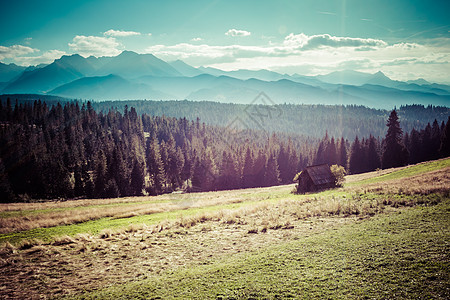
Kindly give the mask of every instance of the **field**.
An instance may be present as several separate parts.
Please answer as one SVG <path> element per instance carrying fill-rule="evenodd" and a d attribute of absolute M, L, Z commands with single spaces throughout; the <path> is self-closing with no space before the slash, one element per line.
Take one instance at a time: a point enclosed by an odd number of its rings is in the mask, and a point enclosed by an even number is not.
<path fill-rule="evenodd" d="M 150 197 L 12 204 L 0 205 L 0 298 L 5 299 L 30 298 L 160 299 L 175 298 L 221 299 L 348 298 L 419 298 L 450 299 L 449 247 L 450 239 L 450 158 L 402 168 L 349 176 L 344 187 L 315 194 L 292 195 L 293 185 L 254 189 L 188 194 L 174 194 Z"/>

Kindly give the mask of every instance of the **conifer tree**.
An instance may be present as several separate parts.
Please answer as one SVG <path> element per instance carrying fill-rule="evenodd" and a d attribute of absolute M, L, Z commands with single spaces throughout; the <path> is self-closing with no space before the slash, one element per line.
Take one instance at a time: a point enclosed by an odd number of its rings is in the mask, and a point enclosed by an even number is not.
<path fill-rule="evenodd" d="M 105 155 L 102 149 L 98 153 L 97 159 L 96 160 L 96 164 L 94 176 L 94 182 L 95 196 L 100 198 L 104 198 L 106 193 L 105 193 L 107 181 L 107 164 Z"/>
<path fill-rule="evenodd" d="M 145 180 L 144 171 L 144 167 L 139 163 L 137 159 L 134 160 L 133 168 L 131 174 L 131 180 L 130 185 L 131 191 L 130 189 L 130 194 L 134 196 L 138 196 L 142 195 L 142 190 L 144 186 Z"/>
<path fill-rule="evenodd" d="M 277 159 L 278 167 L 279 167 L 280 179 L 282 183 L 288 183 L 292 179 L 289 173 L 289 164 L 290 166 L 289 157 L 289 153 L 288 151 L 283 144 L 281 144 Z"/>
<path fill-rule="evenodd" d="M 421 148 L 422 148 L 421 144 L 420 133 L 416 130 L 413 128 L 411 131 L 409 141 L 410 139 L 409 146 L 409 150 L 408 148 L 410 155 L 409 162 L 413 164 L 415 164 L 421 161 Z"/>
<path fill-rule="evenodd" d="M 253 156 L 251 151 L 249 147 L 247 147 L 246 153 L 245 155 L 243 169 L 242 174 L 243 172 L 242 179 L 242 187 L 245 188 L 249 188 L 253 186 L 254 175 L 253 170 Z"/>
<path fill-rule="evenodd" d="M 408 159 L 408 154 L 407 150 L 402 143 L 402 130 L 399 123 L 397 114 L 395 108 L 391 113 L 387 122 L 388 130 L 385 139 L 385 146 L 384 151 L 382 157 L 382 167 L 387 168 L 403 166 L 407 163 Z"/>
<path fill-rule="evenodd" d="M 253 170 L 254 180 L 253 187 L 261 187 L 265 185 L 265 181 L 266 163 L 266 157 L 263 151 L 259 149 L 258 155 L 253 165 Z"/>
<path fill-rule="evenodd" d="M 351 152 L 349 162 L 349 170 L 351 174 L 357 174 L 362 172 L 363 156 L 361 144 L 360 144 L 358 136 L 356 136 L 351 148 Z"/>
<path fill-rule="evenodd" d="M 274 154 L 270 154 L 267 161 L 265 171 L 264 178 L 265 186 L 271 186 L 280 184 L 280 180 L 278 166 L 277 161 L 274 156 Z"/>
<path fill-rule="evenodd" d="M 373 171 L 381 167 L 381 163 L 380 158 L 378 151 L 378 149 L 377 140 L 371 134 L 368 141 L 367 158 L 367 171 Z"/>
<path fill-rule="evenodd" d="M 327 144 L 325 152 L 326 154 L 325 163 L 326 163 L 330 166 L 336 164 L 337 164 L 337 158 L 336 147 L 334 137 L 332 137 L 330 143 Z"/>
<path fill-rule="evenodd" d="M 441 142 L 439 150 L 441 157 L 449 157 L 450 155 L 450 116 L 449 116 L 445 127 L 441 136 Z"/>
<path fill-rule="evenodd" d="M 164 167 L 161 156 L 160 151 L 159 145 L 156 139 L 152 140 L 148 140 L 147 153 L 147 166 L 150 177 L 150 181 L 151 181 L 149 189 L 150 194 L 157 195 L 163 192 L 165 188 L 166 180 L 166 176 Z"/>
<path fill-rule="evenodd" d="M 348 157 L 346 143 L 343 137 L 342 136 L 339 144 L 339 148 L 338 163 L 339 165 L 344 167 L 346 170 L 348 167 L 347 165 Z"/>

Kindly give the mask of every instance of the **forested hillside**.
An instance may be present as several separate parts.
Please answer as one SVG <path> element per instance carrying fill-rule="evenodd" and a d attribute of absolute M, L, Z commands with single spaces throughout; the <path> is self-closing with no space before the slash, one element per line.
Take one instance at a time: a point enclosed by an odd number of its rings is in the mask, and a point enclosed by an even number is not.
<path fill-rule="evenodd" d="M 139 115 L 144 114 L 155 116 L 164 116 L 194 120 L 198 119 L 206 124 L 228 127 L 238 120 L 242 128 L 262 130 L 269 134 L 273 132 L 292 133 L 322 139 L 328 130 L 329 136 L 340 137 L 353 141 L 357 135 L 360 138 L 367 138 L 371 135 L 382 138 L 386 133 L 386 122 L 390 111 L 352 105 L 347 106 L 339 105 L 294 105 L 290 104 L 266 105 L 258 98 L 256 101 L 247 105 L 222 103 L 205 101 L 200 102 L 192 101 L 150 101 L 142 100 L 91 102 L 92 106 L 97 112 L 102 111 L 105 115 L 112 106 L 122 112 L 125 106 L 134 107 Z M 406 105 L 398 108 L 397 112 L 401 120 L 403 130 L 409 133 L 412 129 L 421 130 L 436 119 L 439 124 L 447 119 L 450 114 L 450 108 L 446 107 L 415 105 Z M 2 95 L 0 98 L 5 106 L 8 96 L 14 104 L 16 99 L 21 103 L 28 103 L 32 105 L 35 99 L 45 100 L 48 105 L 53 105 L 59 102 L 68 101 L 68 99 L 52 97 L 43 95 Z M 272 104 L 266 100 L 266 104 Z M 86 103 L 84 100 L 79 103 Z"/>
<path fill-rule="evenodd" d="M 450 122 L 439 124 L 437 120 L 421 129 L 414 129 L 404 135 L 396 114 L 393 110 L 395 132 L 386 134 L 386 140 L 372 136 L 357 138 L 351 143 L 343 137 L 335 136 L 326 132 L 324 138 L 318 139 L 292 133 L 270 133 L 263 128 L 253 129 L 208 125 L 200 121 L 166 116 L 140 115 L 134 107 L 125 106 L 122 114 L 117 108 L 106 109 L 108 103 L 96 103 L 97 111 L 91 103 L 67 102 L 63 105 L 59 103 L 52 105 L 39 101 L 12 104 L 8 98 L 5 104 L 0 103 L 0 196 L 3 201 L 23 201 L 46 198 L 97 197 L 97 198 L 149 194 L 154 195 L 178 190 L 191 191 L 205 191 L 268 186 L 291 183 L 294 175 L 308 165 L 325 163 L 342 165 L 352 173 L 357 173 L 422 161 L 449 155 Z M 394 164 L 387 164 L 384 156 L 400 155 Z M 361 107 L 349 107 L 350 111 L 366 109 Z M 415 107 L 420 110 L 433 110 L 434 108 Z M 217 112 L 211 110 L 211 115 L 218 116 Z M 355 122 L 364 122 L 356 117 Z M 326 111 L 329 107 L 320 107 Z"/>
<path fill-rule="evenodd" d="M 108 101 L 106 102 L 93 102 L 93 107 L 97 110 L 106 112 L 111 107 L 116 107 L 121 111 L 126 104 L 130 107 L 135 107 L 139 114 L 143 113 L 158 116 L 164 115 L 179 118 L 185 117 L 190 120 L 194 120 L 198 117 L 203 122 L 214 125 L 227 126 L 237 118 L 243 121 L 248 128 L 272 132 L 279 132 L 292 133 L 319 138 L 324 137 L 327 131 L 330 136 L 353 140 L 356 136 L 367 138 L 371 135 L 382 138 L 386 133 L 386 121 L 391 111 L 370 108 L 363 106 L 347 105 L 295 105 L 291 104 L 265 105 L 261 102 L 256 101 L 247 105 L 217 103 L 219 102 L 171 101 Z M 420 130 L 436 119 L 439 123 L 446 121 L 450 113 L 450 108 L 446 107 L 415 105 L 400 106 L 397 111 L 402 123 L 402 128 L 406 133 L 413 129 Z"/>
<path fill-rule="evenodd" d="M 104 197 L 140 195 L 145 191 L 150 194 L 159 194 L 180 189 L 198 191 L 267 186 L 291 182 L 296 172 L 308 164 L 316 146 L 316 141 L 298 136 L 272 135 L 269 139 L 263 131 L 247 130 L 238 133 L 231 129 L 207 125 L 203 123 L 163 116 L 138 115 L 135 109 L 126 107 L 123 113 L 111 108 L 107 113 L 97 113 L 89 102 L 80 106 L 76 103 L 57 104 L 50 107 L 44 102 L 36 101 L 32 104 L 12 104 L 8 100 L 6 104 L 0 106 L 1 129 L 0 134 L 0 155 L 1 199 L 5 201 L 18 200 L 28 200 L 33 198 Z M 282 164 L 277 163 L 282 156 Z"/>

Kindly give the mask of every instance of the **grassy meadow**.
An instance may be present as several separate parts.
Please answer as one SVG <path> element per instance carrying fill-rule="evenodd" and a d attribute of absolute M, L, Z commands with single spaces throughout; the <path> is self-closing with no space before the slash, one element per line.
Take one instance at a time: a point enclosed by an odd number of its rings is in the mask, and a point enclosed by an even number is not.
<path fill-rule="evenodd" d="M 294 185 L 228 191 L 94 200 L 76 200 L 36 203 L 2 204 L 0 210 L 0 298 L 5 299 L 29 298 L 126 299 L 134 298 L 143 299 L 242 299 L 331 298 L 354 299 L 367 298 L 450 299 L 449 243 L 450 239 L 450 158 L 407 167 L 348 176 L 344 187 L 313 194 L 293 195 Z"/>

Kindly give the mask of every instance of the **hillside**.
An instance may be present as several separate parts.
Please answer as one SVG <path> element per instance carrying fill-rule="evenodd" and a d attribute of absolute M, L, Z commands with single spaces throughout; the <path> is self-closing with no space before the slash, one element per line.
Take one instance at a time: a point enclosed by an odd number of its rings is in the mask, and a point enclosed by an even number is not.
<path fill-rule="evenodd" d="M 3 298 L 68 295 L 72 298 L 125 298 L 148 297 L 219 298 L 244 297 L 262 298 L 303 296 L 314 298 L 380 298 L 448 298 L 448 261 L 445 244 L 450 237 L 448 215 L 449 210 L 450 158 L 389 171 L 381 176 L 376 173 L 368 174 L 363 181 L 354 180 L 340 189 L 305 195 L 291 195 L 292 185 L 266 188 L 191 194 L 175 194 L 153 197 L 16 204 L 1 207 L 2 228 L 32 224 L 35 230 L 13 229 L 0 235 L 2 267 L 0 274 L 2 285 L 0 292 Z M 58 220 L 65 225 L 49 224 Z"/>

